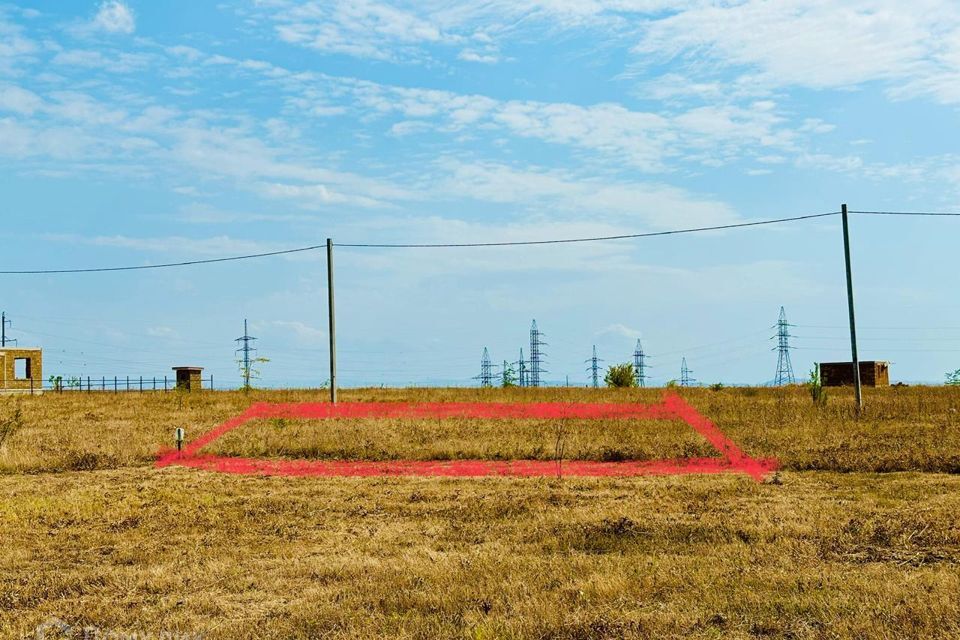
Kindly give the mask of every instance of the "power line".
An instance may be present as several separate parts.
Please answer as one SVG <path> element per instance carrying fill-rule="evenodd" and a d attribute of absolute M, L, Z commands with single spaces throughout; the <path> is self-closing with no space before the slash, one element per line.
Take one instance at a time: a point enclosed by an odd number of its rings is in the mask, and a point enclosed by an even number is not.
<path fill-rule="evenodd" d="M 521 246 L 578 243 L 654 237 L 759 226 L 812 219 L 839 215 L 839 211 L 824 213 L 750 222 L 714 226 L 679 229 L 656 232 L 565 239 L 499 242 L 475 243 L 411 243 L 401 244 L 379 243 L 336 243 L 334 246 L 352 248 L 456 248 Z"/>
<path fill-rule="evenodd" d="M 349 248 L 446 248 L 497 247 L 543 245 L 594 242 L 654 237 L 752 227 L 820 218 L 839 215 L 837 212 L 831 212 L 750 222 L 632 234 L 561 239 L 479 243 L 421 243 L 399 244 L 377 243 L 337 243 L 333 246 Z M 324 244 L 267 252 L 219 258 L 145 265 L 110 267 L 14 270 L 0 270 L 0 275 L 48 275 L 138 271 L 193 266 L 254 259 L 314 251 L 327 248 Z"/>
<path fill-rule="evenodd" d="M 926 212 L 904 211 L 855 211 L 851 210 L 850 213 L 865 215 L 899 216 L 954 217 L 960 217 L 960 212 Z"/>
<path fill-rule="evenodd" d="M 353 248 L 454 248 L 501 247 L 583 243 L 655 237 L 753 227 L 814 219 L 839 215 L 839 211 L 731 224 L 668 230 L 655 232 L 561 239 L 474 243 L 334 243 L 336 247 Z M 112 267 L 15 270 L 0 270 L 0 275 L 52 275 L 138 271 L 193 266 L 254 259 L 315 251 L 327 248 L 324 244 L 275 251 L 207 259 L 164 263 L 153 265 L 133 265 Z M 960 217 L 960 212 L 896 211 L 857 211 L 849 212 L 862 215 L 944 217 Z"/>
<path fill-rule="evenodd" d="M 0 275 L 46 275 L 115 272 L 145 270 L 191 266 L 253 259 L 312 251 L 326 248 L 325 244 L 276 251 L 219 258 L 158 264 L 154 265 L 144 265 L 113 267 L 66 269 L 20 270 L 6 270 L 0 271 Z"/>

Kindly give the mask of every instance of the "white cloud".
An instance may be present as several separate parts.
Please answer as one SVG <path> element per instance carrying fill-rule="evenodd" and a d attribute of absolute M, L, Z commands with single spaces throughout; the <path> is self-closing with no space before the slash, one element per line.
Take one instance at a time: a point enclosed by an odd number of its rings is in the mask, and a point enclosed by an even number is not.
<path fill-rule="evenodd" d="M 269 321 L 269 325 L 280 328 L 293 333 L 297 339 L 299 343 L 310 345 L 324 345 L 328 339 L 328 333 L 326 329 L 318 328 L 309 325 L 300 321 L 277 320 Z"/>
<path fill-rule="evenodd" d="M 324 52 L 398 62 L 426 61 L 431 58 L 429 48 L 433 46 L 457 47 L 460 60 L 490 64 L 500 61 L 499 41 L 510 38 L 525 27 L 548 32 L 576 29 L 601 29 L 608 40 L 619 33 L 634 30 L 630 18 L 636 14 L 654 13 L 671 4 L 665 0 L 488 0 L 484 2 L 451 3 L 445 0 L 395 1 L 365 0 L 324 0 L 296 3 L 280 0 L 263 5 L 268 18 L 276 23 L 275 30 L 282 41 Z"/>
<path fill-rule="evenodd" d="M 0 7 L 0 72 L 12 73 L 16 71 L 19 64 L 40 50 L 38 44 L 24 35 L 24 29 L 17 24 L 6 21 L 3 7 Z"/>
<path fill-rule="evenodd" d="M 286 249 L 291 246 L 251 240 L 239 239 L 224 235 L 205 238 L 193 238 L 181 236 L 141 237 L 133 237 L 121 235 L 107 236 L 87 236 L 58 234 L 46 235 L 45 239 L 66 243 L 134 250 L 140 252 L 176 255 L 193 255 L 203 257 L 220 257 L 267 252 Z"/>
<path fill-rule="evenodd" d="M 738 217 L 731 207 L 718 200 L 698 197 L 684 190 L 664 184 L 620 181 L 605 177 L 578 177 L 567 172 L 514 168 L 498 164 L 467 164 L 454 161 L 442 161 L 439 166 L 448 174 L 435 182 L 431 197 L 468 198 L 486 202 L 518 205 L 529 214 L 558 219 L 588 219 L 629 226 L 636 232 L 637 227 L 659 229 L 724 224 L 736 221 Z"/>
<path fill-rule="evenodd" d="M 479 132 L 492 129 L 505 129 L 517 137 L 538 139 L 550 143 L 595 151 L 649 172 L 668 171 L 671 158 L 687 159 L 712 165 L 722 164 L 759 147 L 787 150 L 793 149 L 800 133 L 815 134 L 825 130 L 826 125 L 815 127 L 808 124 L 792 130 L 770 100 L 754 101 L 744 105 L 715 105 L 674 112 L 669 111 L 653 112 L 636 111 L 615 103 L 585 105 L 512 100 L 500 101 L 481 95 L 465 95 L 439 90 L 406 88 L 345 79 L 328 79 L 343 90 L 349 91 L 359 105 L 383 115 L 399 114 L 405 121 L 393 125 L 392 133 L 403 135 L 419 132 Z"/>
<path fill-rule="evenodd" d="M 441 42 L 447 38 L 435 24 L 412 13 L 383 3 L 366 0 L 351 0 L 347 2 L 324 2 L 310 2 L 288 7 L 275 17 L 278 21 L 277 32 L 282 40 L 325 52 L 385 60 L 398 58 L 397 49 L 416 44 Z"/>
<path fill-rule="evenodd" d="M 58 52 L 52 59 L 52 63 L 58 65 L 103 69 L 115 73 L 127 73 L 143 69 L 150 63 L 151 57 L 145 54 L 141 54 L 122 52 L 111 52 L 106 55 L 100 51 L 75 49 Z"/>
<path fill-rule="evenodd" d="M 625 337 L 634 340 L 642 338 L 642 333 L 640 330 L 631 328 L 623 324 L 617 323 L 608 326 L 596 332 L 595 336 L 601 336 L 612 335 Z"/>
<path fill-rule="evenodd" d="M 98 12 L 90 25 L 95 29 L 111 33 L 132 34 L 135 30 L 135 17 L 133 12 L 122 0 L 105 0 L 99 4 Z"/>
<path fill-rule="evenodd" d="M 960 75 L 960 6 L 952 0 L 919 0 L 907 4 L 898 0 L 853 0 L 839 5 L 831 0 L 735 0 L 729 3 L 679 4 L 669 16 L 645 21 L 643 37 L 633 50 L 637 55 L 658 60 L 679 58 L 688 62 L 691 70 L 739 68 L 755 74 L 752 80 L 762 87 L 802 86 L 817 89 L 850 87 L 873 81 L 885 81 L 895 95 L 906 97 L 927 94 L 947 103 L 960 100 L 960 90 L 956 81 Z"/>
<path fill-rule="evenodd" d="M 31 115 L 42 106 L 43 102 L 41 98 L 36 94 L 30 91 L 14 85 L 4 85 L 0 84 L 0 111 L 4 110 L 26 115 Z"/>

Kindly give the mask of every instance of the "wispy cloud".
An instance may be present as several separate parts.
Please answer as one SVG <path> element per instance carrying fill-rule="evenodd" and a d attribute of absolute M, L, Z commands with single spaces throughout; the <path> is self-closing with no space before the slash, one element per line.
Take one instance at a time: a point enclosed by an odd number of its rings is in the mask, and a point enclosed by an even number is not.
<path fill-rule="evenodd" d="M 829 0 L 782 0 L 774 3 L 761 0 L 740 0 L 728 3 L 678 3 L 668 16 L 645 21 L 643 34 L 633 51 L 647 60 L 685 62 L 693 75 L 733 69 L 742 71 L 759 87 L 849 88 L 873 81 L 885 82 L 892 96 L 930 95 L 944 102 L 960 102 L 957 79 L 960 75 L 960 7 L 950 0 L 922 0 L 910 4 L 889 0 L 857 0 L 839 5 Z"/>
<path fill-rule="evenodd" d="M 99 5 L 97 13 L 90 25 L 95 29 L 111 33 L 132 34 L 136 27 L 134 14 L 130 7 L 120 0 L 105 0 Z"/>

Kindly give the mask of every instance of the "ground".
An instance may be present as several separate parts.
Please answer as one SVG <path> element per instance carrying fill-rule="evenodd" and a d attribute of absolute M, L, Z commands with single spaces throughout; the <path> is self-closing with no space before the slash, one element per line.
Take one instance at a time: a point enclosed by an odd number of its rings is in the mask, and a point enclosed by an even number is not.
<path fill-rule="evenodd" d="M 846 392 L 832 392 L 825 407 L 816 407 L 802 388 L 786 390 L 684 390 L 682 395 L 753 457 L 779 459 L 781 470 L 760 482 L 744 475 L 613 478 L 443 478 L 309 478 L 227 475 L 154 463 L 180 425 L 192 439 L 256 402 L 323 400 L 319 392 L 164 394 L 70 394 L 0 399 L 0 501 L 0 638 L 34 637 L 35 627 L 55 617 L 76 629 L 98 627 L 102 637 L 142 637 L 269 638 L 749 638 L 923 638 L 960 636 L 960 392 L 942 387 L 870 390 L 865 414 L 858 417 Z M 337 438 L 296 421 L 255 423 L 215 444 L 218 453 L 285 458 L 349 456 L 358 459 L 550 456 L 556 436 L 554 425 L 441 424 L 428 422 L 333 424 Z M 673 424 L 597 424 L 594 443 L 588 425 L 572 425 L 566 456 L 599 459 L 705 454 L 704 444 Z M 657 402 L 663 390 L 562 390 L 360 390 L 344 392 L 343 400 Z"/>

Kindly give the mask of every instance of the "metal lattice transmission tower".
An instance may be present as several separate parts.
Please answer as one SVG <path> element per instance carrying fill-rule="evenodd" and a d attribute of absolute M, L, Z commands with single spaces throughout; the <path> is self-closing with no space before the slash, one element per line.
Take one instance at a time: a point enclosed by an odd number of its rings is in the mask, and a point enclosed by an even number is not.
<path fill-rule="evenodd" d="M 481 387 L 493 387 L 493 370 L 488 349 L 486 346 L 483 350 L 481 365 L 481 372 L 479 376 L 480 384 Z"/>
<path fill-rule="evenodd" d="M 533 387 L 539 387 L 541 384 L 541 374 L 549 372 L 543 366 L 544 360 L 547 354 L 543 351 L 542 347 L 548 345 L 542 339 L 544 334 L 539 330 L 535 318 L 532 322 L 530 333 L 530 354 L 528 382 L 528 386 Z"/>
<path fill-rule="evenodd" d="M 792 384 L 796 382 L 790 356 L 790 348 L 789 339 L 792 337 L 789 331 L 791 326 L 787 321 L 784 307 L 781 307 L 778 322 L 776 326 L 777 332 L 776 338 L 778 342 L 776 349 L 778 352 L 778 361 L 776 374 L 774 380 L 774 386 L 780 386 Z"/>
<path fill-rule="evenodd" d="M 593 345 L 592 357 L 584 362 L 590 363 L 590 367 L 587 370 L 591 372 L 592 388 L 599 388 L 599 368 L 598 363 L 604 361 L 598 358 L 596 347 L 597 346 Z"/>
<path fill-rule="evenodd" d="M 641 340 L 638 338 L 633 356 L 634 360 L 634 375 L 636 383 L 638 387 L 645 387 L 645 382 L 647 378 L 646 371 L 646 357 L 642 347 Z"/>
<path fill-rule="evenodd" d="M 520 387 L 524 387 L 528 386 L 528 377 L 527 362 L 524 358 L 523 349 L 520 347 L 520 354 L 518 362 L 518 383 Z"/>
<path fill-rule="evenodd" d="M 252 343 L 258 339 L 249 335 L 247 318 L 244 321 L 244 335 L 234 341 L 242 345 L 235 352 L 240 355 L 239 361 L 244 385 L 244 389 L 249 389 L 252 375 L 252 365 L 256 349 L 252 347 Z"/>
<path fill-rule="evenodd" d="M 693 371 L 689 369 L 685 357 L 682 359 L 681 374 L 681 378 L 680 383 L 681 387 L 689 387 L 694 385 L 696 381 L 692 376 Z"/>

